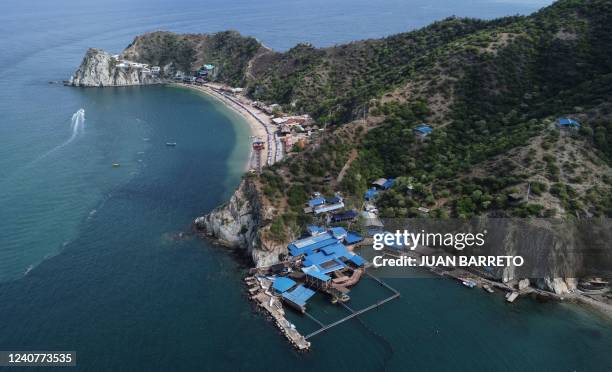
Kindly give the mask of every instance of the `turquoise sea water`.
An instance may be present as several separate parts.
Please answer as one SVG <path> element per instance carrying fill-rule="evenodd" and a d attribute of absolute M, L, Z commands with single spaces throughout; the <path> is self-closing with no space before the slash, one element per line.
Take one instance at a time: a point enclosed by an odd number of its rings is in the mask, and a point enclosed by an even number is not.
<path fill-rule="evenodd" d="M 550 1 L 378 1 L 277 1 L 107 1 L 90 5 L 76 0 L 26 1 L 4 5 L 0 18 L 0 118 L 0 282 L 0 350 L 77 350 L 79 370 L 260 370 L 280 367 L 295 370 L 334 368 L 416 370 L 607 370 L 611 365 L 612 332 L 609 323 L 574 306 L 523 301 L 507 307 L 500 296 L 487 296 L 441 279 L 396 280 L 391 283 L 403 293 L 401 299 L 313 339 L 312 353 L 296 354 L 265 318 L 253 313 L 241 283 L 243 267 L 228 252 L 199 240 L 175 240 L 175 233 L 187 230 L 192 219 L 227 199 L 238 182 L 247 156 L 248 129 L 241 119 L 212 100 L 188 90 L 164 87 L 105 89 L 75 89 L 47 83 L 65 79 L 78 65 L 86 48 L 94 46 L 118 52 L 138 33 L 159 29 L 183 32 L 202 32 L 233 29 L 255 36 L 271 47 L 284 50 L 304 40 L 320 46 L 401 32 L 450 15 L 491 17 L 532 11 Z M 354 308 L 385 294 L 366 280 L 354 291 Z M 345 313 L 316 297 L 312 312 L 322 320 L 333 320 Z M 314 327 L 309 320 L 293 315 L 292 320 L 304 331 Z M 85 120 L 71 120 L 82 107 Z M 174 149 L 164 146 L 167 141 L 179 143 Z"/>

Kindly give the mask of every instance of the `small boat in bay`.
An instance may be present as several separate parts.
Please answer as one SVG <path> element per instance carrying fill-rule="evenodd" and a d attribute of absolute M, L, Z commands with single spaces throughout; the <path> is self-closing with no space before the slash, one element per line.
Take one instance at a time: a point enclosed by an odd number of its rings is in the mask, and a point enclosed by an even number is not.
<path fill-rule="evenodd" d="M 120 165 L 119 163 L 113 163 L 112 166 L 113 168 L 117 168 L 121 166 Z"/>
<path fill-rule="evenodd" d="M 175 142 L 166 142 L 166 146 L 168 146 L 173 147 L 177 145 L 177 143 Z"/>

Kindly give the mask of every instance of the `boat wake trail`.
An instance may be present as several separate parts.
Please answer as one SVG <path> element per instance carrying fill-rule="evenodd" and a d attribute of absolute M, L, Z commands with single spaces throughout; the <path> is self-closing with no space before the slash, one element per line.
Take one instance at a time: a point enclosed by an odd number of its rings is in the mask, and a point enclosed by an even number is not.
<path fill-rule="evenodd" d="M 32 162 L 33 164 L 45 158 L 51 154 L 55 152 L 68 145 L 76 139 L 80 134 L 84 133 L 85 113 L 85 109 L 81 108 L 72 115 L 71 122 L 71 128 L 72 132 L 70 138 L 61 144 L 55 147 L 44 154 Z"/>

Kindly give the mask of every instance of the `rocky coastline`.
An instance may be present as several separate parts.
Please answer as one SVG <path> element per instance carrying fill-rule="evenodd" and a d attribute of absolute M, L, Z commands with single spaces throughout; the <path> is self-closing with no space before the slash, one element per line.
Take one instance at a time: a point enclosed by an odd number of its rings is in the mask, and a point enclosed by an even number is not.
<path fill-rule="evenodd" d="M 159 84 L 162 81 L 148 69 L 135 65 L 121 64 L 119 56 L 114 56 L 100 49 L 90 48 L 86 53 L 78 69 L 70 78 L 67 82 L 67 85 L 79 87 L 110 87 L 129 86 Z"/>
<path fill-rule="evenodd" d="M 255 267 L 264 267 L 273 265 L 279 262 L 279 255 L 287 252 L 286 246 L 272 243 L 265 238 L 263 227 L 272 219 L 272 210 L 264 206 L 259 192 L 254 182 L 245 176 L 228 202 L 216 208 L 209 213 L 194 220 L 193 227 L 196 232 L 207 237 L 212 238 L 222 245 L 241 251 L 252 260 Z"/>

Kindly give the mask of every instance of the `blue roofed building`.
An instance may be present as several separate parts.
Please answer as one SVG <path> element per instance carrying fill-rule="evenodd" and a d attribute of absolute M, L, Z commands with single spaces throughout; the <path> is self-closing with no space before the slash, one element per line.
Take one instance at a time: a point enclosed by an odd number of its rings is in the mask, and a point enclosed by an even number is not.
<path fill-rule="evenodd" d="M 328 287 L 331 282 L 332 278 L 328 275 L 319 271 L 318 267 L 314 266 L 302 268 L 302 270 L 306 275 L 306 283 L 311 286 L 318 288 L 324 289 Z"/>
<path fill-rule="evenodd" d="M 358 243 L 364 240 L 364 238 L 357 233 L 352 231 L 348 231 L 347 235 L 344 240 L 346 244 L 351 245 Z"/>
<path fill-rule="evenodd" d="M 366 191 L 364 195 L 364 199 L 368 201 L 372 200 L 377 197 L 378 191 L 376 188 L 371 188 Z"/>
<path fill-rule="evenodd" d="M 342 227 L 333 227 L 322 234 L 294 241 L 288 245 L 289 252 L 293 257 L 303 255 L 302 271 L 308 275 L 309 271 L 313 280 L 326 281 L 326 277 L 320 277 L 321 274 L 327 274 L 334 271 L 341 270 L 347 267 L 346 263 L 350 262 L 358 266 L 366 260 L 358 258 L 351 260 L 357 255 L 347 249 L 343 242 L 347 242 L 351 244 L 364 240 L 361 236 L 354 232 L 348 232 Z M 319 231 L 319 226 L 310 225 L 309 230 Z"/>
<path fill-rule="evenodd" d="M 358 213 L 354 210 L 350 210 L 348 211 L 342 212 L 334 214 L 331 218 L 332 222 L 336 222 L 349 221 L 354 219 L 358 217 Z"/>
<path fill-rule="evenodd" d="M 332 235 L 330 233 L 326 232 L 327 233 L 315 236 L 296 240 L 292 242 L 288 245 L 288 248 L 292 249 L 293 248 L 297 249 L 314 244 L 323 240 L 332 238 Z"/>
<path fill-rule="evenodd" d="M 305 259 L 303 264 L 307 267 L 312 266 L 316 266 L 319 271 L 325 274 L 344 268 L 346 265 L 340 260 L 334 254 L 330 255 L 325 254 L 325 252 L 321 251 L 307 255 Z"/>
<path fill-rule="evenodd" d="M 314 291 L 300 284 L 296 288 L 289 292 L 282 293 L 283 300 L 301 312 L 305 312 L 306 303 L 315 293 Z"/>
<path fill-rule="evenodd" d="M 308 266 L 310 267 L 306 267 L 302 268 L 302 271 L 309 277 L 311 277 L 325 283 L 330 281 L 331 277 L 319 271 L 317 267 L 315 266 Z"/>
<path fill-rule="evenodd" d="M 334 196 L 334 197 L 324 199 L 327 204 L 334 204 L 342 202 L 342 198 L 338 196 Z"/>
<path fill-rule="evenodd" d="M 317 197 L 319 198 L 314 198 L 309 201 L 308 203 L 309 207 L 314 208 L 325 204 L 326 202 L 325 198 L 321 197 Z"/>
<path fill-rule="evenodd" d="M 325 255 L 329 256 L 333 256 L 337 258 L 348 257 L 349 255 L 348 249 L 343 245 L 343 244 L 339 243 L 338 244 L 327 246 L 321 249 L 321 250 Z"/>
<path fill-rule="evenodd" d="M 340 227 L 332 227 L 330 230 L 331 233 L 333 237 L 339 240 L 343 240 L 346 236 L 347 235 L 347 231 L 344 228 Z"/>
<path fill-rule="evenodd" d="M 288 247 L 289 253 L 293 256 L 299 256 L 299 255 L 312 253 L 321 248 L 327 245 L 336 244 L 337 240 L 331 233 L 327 232 L 319 235 L 297 240 L 289 244 Z"/>
<path fill-rule="evenodd" d="M 564 129 L 578 129 L 581 127 L 580 123 L 573 119 L 569 118 L 559 118 L 556 124 L 557 128 Z"/>
<path fill-rule="evenodd" d="M 384 190 L 390 189 L 394 184 L 395 183 L 395 179 L 394 178 L 390 178 L 386 180 L 381 187 Z"/>
<path fill-rule="evenodd" d="M 414 128 L 413 131 L 417 137 L 417 138 L 424 139 L 433 132 L 433 128 L 423 123 Z"/>
<path fill-rule="evenodd" d="M 386 178 L 380 178 L 372 182 L 372 186 L 379 189 L 382 189 L 383 184 L 384 185 L 387 180 Z"/>
<path fill-rule="evenodd" d="M 287 291 L 296 285 L 296 282 L 289 278 L 283 277 L 276 277 L 272 285 L 272 287 L 275 291 L 279 293 L 283 293 Z"/>
<path fill-rule="evenodd" d="M 380 178 L 372 182 L 372 186 L 377 189 L 384 190 L 386 190 L 392 187 L 395 182 L 394 178 L 385 179 L 387 178 Z"/>
<path fill-rule="evenodd" d="M 314 212 L 315 214 L 319 214 L 333 211 L 344 208 L 344 206 L 343 199 L 339 197 L 335 197 L 333 198 L 327 199 L 328 202 L 322 205 L 321 205 L 314 207 Z"/>
<path fill-rule="evenodd" d="M 309 234 L 309 235 L 314 236 L 320 235 L 325 233 L 327 231 L 322 227 L 314 225 L 309 225 L 308 227 L 307 225 L 307 230 Z"/>
<path fill-rule="evenodd" d="M 289 253 L 293 256 L 298 256 L 304 254 L 312 254 L 325 247 L 331 245 L 335 245 L 346 239 L 349 233 L 342 227 L 333 227 L 328 231 L 324 231 L 322 227 L 312 225 L 307 228 L 311 235 L 312 236 L 291 242 L 288 246 Z M 316 233 L 316 235 L 312 235 L 312 231 Z"/>
<path fill-rule="evenodd" d="M 312 253 L 306 255 L 303 264 L 304 266 L 310 268 L 307 270 L 313 270 L 325 274 L 338 270 L 344 269 L 346 266 L 345 262 L 349 261 L 354 263 L 358 266 L 364 265 L 365 261 L 361 258 L 352 259 L 357 255 L 351 252 L 342 243 L 337 243 L 335 244 L 326 246 L 321 248 L 319 251 Z"/>
<path fill-rule="evenodd" d="M 366 261 L 358 255 L 348 250 L 347 247 L 339 243 L 339 244 L 328 246 L 320 250 L 327 256 L 334 257 L 344 262 L 346 261 L 350 261 L 357 264 L 357 266 L 362 266 Z M 355 258 L 355 260 L 352 259 Z"/>

